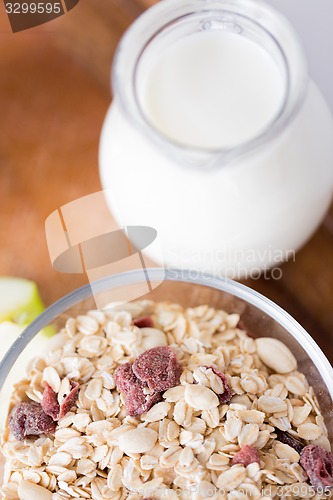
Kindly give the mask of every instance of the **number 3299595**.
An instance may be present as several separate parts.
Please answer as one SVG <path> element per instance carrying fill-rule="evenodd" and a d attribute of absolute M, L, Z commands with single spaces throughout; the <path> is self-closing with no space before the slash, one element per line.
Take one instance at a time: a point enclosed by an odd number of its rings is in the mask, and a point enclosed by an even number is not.
<path fill-rule="evenodd" d="M 60 14 L 62 11 L 62 5 L 60 2 L 50 3 L 45 3 L 41 2 L 35 3 L 29 3 L 25 2 L 21 3 L 15 2 L 6 2 L 5 6 L 7 14 L 28 14 L 26 13 L 35 14 Z"/>

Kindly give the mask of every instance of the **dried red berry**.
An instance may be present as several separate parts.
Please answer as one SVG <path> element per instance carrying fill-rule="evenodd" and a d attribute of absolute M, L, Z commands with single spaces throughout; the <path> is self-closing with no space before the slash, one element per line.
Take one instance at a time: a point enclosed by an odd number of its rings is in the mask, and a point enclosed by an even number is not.
<path fill-rule="evenodd" d="M 159 393 L 155 393 L 151 395 L 145 395 L 142 388 L 140 388 L 129 392 L 126 396 L 125 401 L 126 408 L 128 415 L 133 416 L 137 416 L 147 412 L 151 407 L 162 399 L 161 394 Z"/>
<path fill-rule="evenodd" d="M 41 404 L 42 407 L 45 413 L 53 418 L 54 421 L 58 420 L 60 410 L 60 406 L 58 402 L 57 395 L 56 393 L 48 383 L 46 383 Z"/>
<path fill-rule="evenodd" d="M 118 389 L 124 393 L 127 413 L 132 416 L 139 415 L 146 412 L 156 403 L 161 400 L 161 392 L 169 388 L 179 384 L 181 368 L 176 359 L 175 353 L 168 347 L 157 347 L 144 352 L 138 357 L 133 364 L 127 363 L 119 366 L 115 373 L 115 379 Z"/>
<path fill-rule="evenodd" d="M 300 454 L 305 446 L 298 440 L 297 440 L 293 437 L 287 433 L 276 428 L 274 432 L 277 434 L 277 440 L 283 443 L 288 445 L 294 449 Z"/>
<path fill-rule="evenodd" d="M 29 436 L 39 436 L 44 434 L 55 433 L 56 425 L 52 418 L 43 411 L 42 407 L 39 403 L 31 402 L 21 402 L 14 407 L 9 418 L 9 427 L 15 438 L 20 441 Z"/>
<path fill-rule="evenodd" d="M 78 397 L 79 387 L 79 383 L 76 382 L 72 380 L 70 380 L 71 388 L 71 390 L 67 396 L 65 397 L 60 406 L 59 419 L 63 418 L 66 414 L 68 412 L 69 412 L 76 402 Z"/>
<path fill-rule="evenodd" d="M 245 445 L 240 451 L 236 453 L 232 459 L 232 463 L 233 465 L 237 464 L 241 464 L 245 466 L 245 467 L 252 463 L 256 463 L 260 464 L 260 458 L 258 450 L 249 445 Z"/>
<path fill-rule="evenodd" d="M 115 379 L 118 389 L 125 393 L 130 392 L 133 387 L 140 386 L 144 386 L 144 384 L 138 379 L 134 373 L 132 368 L 133 364 L 131 363 L 126 363 L 119 366 L 118 367 L 115 372 Z"/>
<path fill-rule="evenodd" d="M 137 378 L 132 369 L 132 363 L 126 363 L 118 367 L 115 373 L 115 379 L 118 389 L 122 391 L 125 395 L 125 402 L 127 413 L 131 416 L 141 415 L 146 412 L 156 403 L 162 399 L 160 393 L 145 394 L 144 389 L 148 389 L 148 385 Z"/>
<path fill-rule="evenodd" d="M 52 418 L 45 414 L 45 413 L 42 409 L 41 405 L 37 404 L 38 405 L 34 409 L 30 408 L 26 415 L 25 427 L 26 435 L 29 436 L 34 435 L 39 436 L 42 434 L 54 433 L 56 428 L 56 424 L 54 422 Z"/>
<path fill-rule="evenodd" d="M 153 319 L 152 316 L 146 315 L 147 316 L 143 316 L 133 319 L 132 323 L 139 328 L 143 328 L 148 327 L 152 328 L 154 325 Z"/>
<path fill-rule="evenodd" d="M 46 383 L 41 404 L 43 409 L 45 413 L 53 418 L 53 420 L 57 421 L 66 415 L 66 414 L 72 407 L 75 403 L 78 397 L 79 385 L 76 381 L 70 380 L 71 390 L 68 395 L 67 394 L 63 401 L 59 406 L 57 395 L 56 392 L 52 389 L 48 383 Z"/>
<path fill-rule="evenodd" d="M 220 371 L 216 368 L 212 366 L 206 368 L 209 368 L 221 379 L 224 387 L 224 391 L 222 394 L 218 394 L 218 397 L 221 404 L 225 404 L 229 402 L 233 395 L 232 391 L 229 384 L 228 380 L 225 374 Z"/>
<path fill-rule="evenodd" d="M 28 403 L 18 403 L 13 409 L 9 417 L 9 427 L 12 433 L 17 440 L 23 440 L 26 435 L 25 427 L 26 415 L 27 411 L 29 410 Z"/>
<path fill-rule="evenodd" d="M 133 363 L 133 371 L 138 378 L 147 384 L 149 388 L 155 392 L 159 392 L 164 391 L 179 384 L 181 372 L 181 368 L 176 358 L 174 351 L 169 346 L 160 346 L 148 350 L 141 354 Z"/>
<path fill-rule="evenodd" d="M 308 476 L 311 484 L 314 488 L 324 488 L 324 489 L 333 487 L 333 457 L 332 453 L 321 447 L 316 445 L 309 445 L 304 447 L 301 453 L 300 463 Z"/>

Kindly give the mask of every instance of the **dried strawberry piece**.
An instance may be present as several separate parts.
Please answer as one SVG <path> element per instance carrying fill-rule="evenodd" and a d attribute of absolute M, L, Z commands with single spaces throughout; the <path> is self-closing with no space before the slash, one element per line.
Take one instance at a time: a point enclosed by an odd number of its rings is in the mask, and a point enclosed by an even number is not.
<path fill-rule="evenodd" d="M 9 418 L 9 427 L 15 438 L 20 441 L 29 436 L 39 436 L 44 434 L 55 433 L 56 425 L 52 418 L 44 412 L 42 407 L 39 403 L 31 402 L 21 402 L 14 407 Z"/>
<path fill-rule="evenodd" d="M 179 384 L 181 369 L 176 359 L 174 352 L 168 347 L 157 347 L 144 352 L 139 356 L 133 364 L 127 363 L 119 366 L 115 372 L 115 379 L 118 389 L 124 393 L 126 410 L 129 415 L 134 416 L 147 412 L 153 405 L 161 400 L 161 392 L 169 388 Z"/>
<path fill-rule="evenodd" d="M 224 387 L 224 391 L 222 394 L 218 394 L 218 397 L 221 404 L 225 404 L 229 402 L 233 395 L 232 391 L 231 389 L 227 378 L 226 375 L 213 366 L 212 366 L 206 368 L 209 368 L 221 379 Z"/>
<path fill-rule="evenodd" d="M 143 316 L 133 319 L 132 323 L 139 328 L 143 328 L 148 327 L 152 328 L 154 325 L 153 319 L 152 316 L 148 315 L 144 316 Z"/>
<path fill-rule="evenodd" d="M 126 363 L 119 366 L 115 372 L 115 379 L 118 389 L 125 393 L 129 392 L 134 387 L 144 387 L 145 385 L 138 379 L 134 373 L 132 368 L 133 364 L 131 363 Z"/>
<path fill-rule="evenodd" d="M 43 409 L 45 413 L 53 418 L 53 420 L 57 421 L 63 417 L 72 407 L 75 403 L 78 397 L 79 385 L 76 381 L 70 380 L 71 390 L 68 395 L 65 396 L 63 402 L 59 405 L 57 394 L 48 383 L 46 383 L 41 404 Z"/>
<path fill-rule="evenodd" d="M 160 393 L 156 393 L 151 395 L 145 395 L 142 388 L 131 391 L 126 394 L 125 403 L 126 408 L 128 415 L 132 416 L 136 416 L 145 413 L 155 404 L 160 401 L 161 401 L 162 397 Z"/>
<path fill-rule="evenodd" d="M 233 465 L 237 464 L 241 464 L 245 466 L 245 467 L 251 464 L 256 462 L 256 463 L 260 464 L 260 458 L 259 453 L 257 449 L 249 445 L 245 445 L 240 451 L 236 453 L 232 459 L 232 463 Z"/>
<path fill-rule="evenodd" d="M 144 389 L 148 389 L 147 383 L 146 384 L 136 377 L 133 371 L 131 363 L 126 363 L 118 367 L 115 373 L 115 379 L 118 389 L 122 391 L 125 395 L 125 404 L 127 412 L 130 416 L 140 415 L 148 411 L 153 405 L 161 400 L 161 396 L 160 393 L 145 394 Z"/>
<path fill-rule="evenodd" d="M 40 404 L 37 403 L 34 409 L 30 408 L 26 415 L 25 427 L 26 435 L 35 435 L 39 436 L 42 434 L 54 433 L 56 428 L 56 424 L 50 416 L 46 415 L 42 408 Z"/>
<path fill-rule="evenodd" d="M 58 420 L 59 415 L 60 411 L 60 406 L 58 402 L 57 395 L 56 393 L 48 383 L 46 383 L 41 404 L 43 409 L 46 414 L 52 417 L 54 421 Z"/>
<path fill-rule="evenodd" d="M 300 454 L 303 450 L 304 446 L 301 442 L 293 437 L 287 433 L 276 428 L 274 432 L 277 434 L 277 440 L 283 443 L 288 445 L 294 449 Z"/>
<path fill-rule="evenodd" d="M 156 392 L 164 391 L 179 384 L 181 372 L 181 367 L 176 359 L 176 355 L 170 347 L 166 346 L 160 346 L 148 350 L 141 354 L 133 363 L 133 372 L 139 379 L 147 384 L 150 389 Z"/>
<path fill-rule="evenodd" d="M 333 457 L 332 453 L 321 447 L 316 445 L 308 445 L 302 450 L 301 455 L 300 463 L 308 476 L 311 484 L 314 488 L 322 488 L 326 489 L 333 487 Z"/>
<path fill-rule="evenodd" d="M 12 433 L 17 440 L 23 440 L 26 435 L 25 427 L 26 415 L 28 408 L 28 403 L 18 403 L 13 409 L 9 417 L 9 427 Z"/>
<path fill-rule="evenodd" d="M 79 387 L 79 383 L 76 382 L 72 380 L 70 380 L 71 388 L 71 390 L 68 395 L 67 394 L 60 405 L 59 417 L 57 418 L 59 419 L 63 418 L 66 414 L 68 412 L 69 412 L 76 402 L 78 397 Z"/>

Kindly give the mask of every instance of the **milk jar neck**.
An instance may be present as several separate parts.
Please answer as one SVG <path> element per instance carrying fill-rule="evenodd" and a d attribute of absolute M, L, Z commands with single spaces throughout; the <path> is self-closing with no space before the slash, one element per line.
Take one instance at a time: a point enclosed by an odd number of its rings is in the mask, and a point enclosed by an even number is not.
<path fill-rule="evenodd" d="M 307 66 L 302 47 L 290 23 L 278 12 L 259 0 L 163 0 L 142 14 L 127 31 L 122 38 L 117 49 L 112 69 L 112 85 L 115 100 L 119 105 L 127 120 L 155 145 L 165 155 L 185 166 L 191 166 L 203 169 L 221 168 L 233 160 L 259 148 L 263 148 L 283 132 L 297 115 L 305 99 L 308 83 L 308 75 Z M 236 34 L 260 45 L 275 62 L 281 75 L 284 87 L 283 100 L 277 112 L 259 134 L 249 140 L 229 147 L 213 148 L 205 148 L 172 140 L 157 129 L 145 114 L 140 91 L 151 65 L 168 46 L 192 34 L 217 30 Z"/>

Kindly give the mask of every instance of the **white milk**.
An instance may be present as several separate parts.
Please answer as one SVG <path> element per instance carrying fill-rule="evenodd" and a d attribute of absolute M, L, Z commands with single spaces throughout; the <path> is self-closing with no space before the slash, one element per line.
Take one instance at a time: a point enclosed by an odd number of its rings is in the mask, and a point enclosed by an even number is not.
<path fill-rule="evenodd" d="M 276 116 L 282 105 L 285 92 L 285 85 L 280 70 L 274 61 L 260 45 L 234 33 L 214 30 L 190 35 L 167 48 L 154 63 L 146 76 L 146 83 L 141 93 L 142 106 L 151 123 L 161 132 L 174 141 L 193 146 L 205 148 L 231 147 L 249 140 L 258 135 Z"/>
<path fill-rule="evenodd" d="M 190 167 L 168 154 L 167 148 L 158 146 L 143 132 L 133 125 L 130 118 L 121 109 L 116 98 L 109 111 L 102 132 L 100 148 L 100 176 L 110 207 L 119 225 L 147 225 L 156 228 L 167 265 L 191 268 L 237 278 L 249 275 L 249 271 L 273 266 L 302 245 L 318 226 L 331 201 L 333 181 L 333 122 L 327 106 L 314 84 L 310 82 L 305 101 L 297 116 L 275 138 L 249 153 L 211 169 Z M 209 148 L 237 145 L 254 137 L 269 125 L 281 108 L 285 87 L 280 69 L 260 45 L 242 36 L 222 30 L 189 35 L 168 48 L 140 74 L 139 101 L 150 122 L 167 137 L 181 144 Z M 148 254 L 152 259 L 157 258 L 153 251 Z"/>

